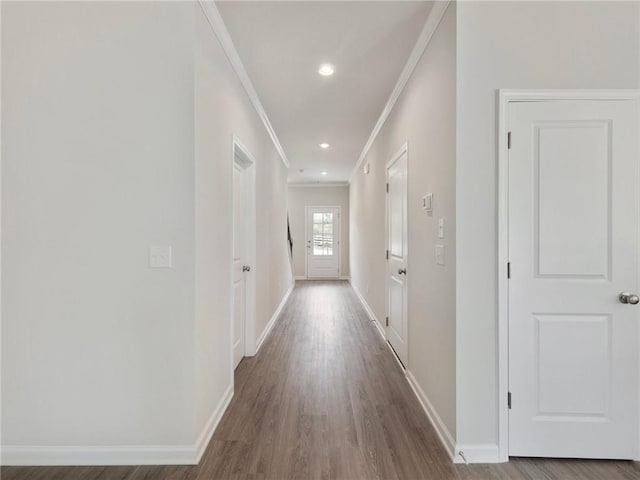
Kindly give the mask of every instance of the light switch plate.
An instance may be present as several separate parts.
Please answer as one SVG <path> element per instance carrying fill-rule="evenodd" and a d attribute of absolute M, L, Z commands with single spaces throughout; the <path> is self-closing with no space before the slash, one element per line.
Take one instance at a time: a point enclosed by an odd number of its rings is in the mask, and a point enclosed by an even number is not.
<path fill-rule="evenodd" d="M 442 218 L 440 218 L 438 222 L 438 238 L 442 239 L 445 238 L 444 225 L 444 219 Z"/>
<path fill-rule="evenodd" d="M 444 266 L 445 264 L 445 249 L 444 245 L 435 245 L 435 250 L 436 264 Z"/>
<path fill-rule="evenodd" d="M 433 211 L 433 195 L 434 194 L 430 193 L 422 197 L 422 208 L 431 214 Z"/>
<path fill-rule="evenodd" d="M 172 246 L 149 246 L 149 267 L 154 268 L 172 268 Z"/>

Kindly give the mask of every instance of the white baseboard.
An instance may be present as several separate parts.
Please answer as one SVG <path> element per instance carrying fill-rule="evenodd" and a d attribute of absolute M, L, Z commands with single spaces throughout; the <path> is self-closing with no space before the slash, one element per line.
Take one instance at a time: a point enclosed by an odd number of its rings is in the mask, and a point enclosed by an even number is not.
<path fill-rule="evenodd" d="M 19 446 L 2 446 L 2 466 L 54 466 L 123 465 L 189 465 L 197 463 L 194 446 L 69 446 L 38 446 L 23 445 Z"/>
<path fill-rule="evenodd" d="M 71 465 L 75 466 L 106 465 L 194 465 L 198 463 L 233 396 L 233 385 L 230 385 L 211 416 L 202 432 L 194 444 L 188 445 L 157 445 L 143 446 L 135 445 L 113 446 L 31 446 L 27 445 L 13 446 L 2 446 L 1 461 L 2 466 L 56 466 Z"/>
<path fill-rule="evenodd" d="M 405 371 L 407 380 L 427 415 L 445 449 L 452 461 L 454 461 L 456 450 L 455 441 L 425 393 L 422 389 L 412 373 L 408 370 Z"/>
<path fill-rule="evenodd" d="M 341 276 L 340 275 L 339 280 L 345 280 L 350 282 L 350 276 Z"/>
<path fill-rule="evenodd" d="M 213 411 L 202 432 L 196 441 L 195 445 L 196 459 L 195 464 L 199 463 L 217 427 L 232 399 L 234 394 L 234 386 L 232 382 L 227 389 L 214 411 Z"/>
<path fill-rule="evenodd" d="M 273 314 L 270 320 L 266 326 L 258 339 L 256 343 L 256 355 L 265 340 L 278 319 L 295 286 L 295 283 L 292 284 L 287 291 L 283 297 L 280 303 Z"/>
<path fill-rule="evenodd" d="M 384 330 L 379 322 L 377 318 L 357 287 L 351 282 L 351 279 L 349 279 L 350 284 L 368 315 L 373 322 L 382 339 L 386 341 L 386 335 Z"/>
<path fill-rule="evenodd" d="M 308 278 L 304 275 L 300 276 L 296 276 L 295 275 L 294 280 L 305 280 Z"/>
<path fill-rule="evenodd" d="M 457 445 L 455 451 L 454 463 L 502 463 L 506 461 L 500 458 L 498 445 L 494 444 L 482 444 L 472 445 Z"/>

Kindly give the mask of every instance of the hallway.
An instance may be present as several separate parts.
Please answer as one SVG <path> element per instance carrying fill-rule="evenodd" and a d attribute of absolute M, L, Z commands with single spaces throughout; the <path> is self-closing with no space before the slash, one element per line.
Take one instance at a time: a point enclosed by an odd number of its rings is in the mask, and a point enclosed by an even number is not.
<path fill-rule="evenodd" d="M 397 363 L 371 323 L 349 284 L 344 281 L 305 281 L 298 283 L 278 322 L 257 356 L 243 360 L 236 371 L 235 396 L 198 466 L 82 467 L 6 467 L 2 469 L 2 480 L 195 480 L 264 479 L 471 479 L 640 479 L 640 468 L 633 462 L 513 459 L 510 463 L 495 465 L 453 465 L 448 457 Z"/>

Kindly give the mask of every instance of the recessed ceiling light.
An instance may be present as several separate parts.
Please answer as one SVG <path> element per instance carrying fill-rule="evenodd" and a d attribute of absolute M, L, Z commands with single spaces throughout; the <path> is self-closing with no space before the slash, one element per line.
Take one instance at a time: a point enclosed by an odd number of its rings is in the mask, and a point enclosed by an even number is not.
<path fill-rule="evenodd" d="M 328 174 L 328 172 L 326 171 L 322 171 L 321 174 L 322 175 L 324 176 Z"/>
<path fill-rule="evenodd" d="M 335 70 L 335 68 L 332 64 L 326 63 L 321 65 L 320 66 L 318 72 L 320 75 L 325 76 L 329 76 L 333 74 Z"/>
<path fill-rule="evenodd" d="M 324 149 L 328 149 L 330 146 L 330 144 L 326 143 L 321 143 L 319 144 L 320 148 Z"/>

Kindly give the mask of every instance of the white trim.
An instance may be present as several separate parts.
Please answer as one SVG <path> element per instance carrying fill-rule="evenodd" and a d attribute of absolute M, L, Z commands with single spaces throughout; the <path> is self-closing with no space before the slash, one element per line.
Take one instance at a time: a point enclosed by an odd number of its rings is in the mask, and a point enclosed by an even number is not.
<path fill-rule="evenodd" d="M 470 464 L 491 463 L 501 463 L 505 461 L 500 458 L 498 445 L 492 444 L 470 444 L 466 445 L 456 445 L 455 452 L 454 463 L 466 463 Z"/>
<path fill-rule="evenodd" d="M 1 147 L 2 140 L 0 134 L 0 358 L 3 358 L 1 350 L 2 340 L 2 311 L 3 313 L 2 304 L 2 273 L 4 270 L 2 267 L 3 263 L 2 258 L 2 254 L 3 250 L 2 245 L 2 227 L 3 223 L 2 218 L 2 173 L 3 169 L 2 154 L 3 149 Z M 2 68 L 2 62 L 0 62 L 0 112 L 2 112 Z M 2 450 L 2 415 L 0 415 L 0 454 Z M 2 9 L 0 6 L 0 40 L 2 37 Z M 0 132 L 2 132 L 2 116 L 0 113 Z M 2 382 L 0 382 L 0 400 L 2 397 Z M 2 362 L 0 361 L 0 371 L 2 371 Z M 4 464 L 0 460 L 0 465 Z"/>
<path fill-rule="evenodd" d="M 255 89 L 235 47 L 231 37 L 217 8 L 213 0 L 199 0 L 199 3 L 214 33 L 217 37 L 231 65 L 239 79 L 273 143 L 285 167 L 289 168 L 290 164 L 273 128 Z"/>
<path fill-rule="evenodd" d="M 536 90 L 526 89 L 522 90 L 506 89 L 498 89 L 498 95 L 501 102 L 515 102 L 579 100 L 607 101 L 616 100 L 638 100 L 640 97 L 640 90 L 632 89 L 599 89 L 595 90 L 591 89 L 563 90 Z"/>
<path fill-rule="evenodd" d="M 385 332 L 383 328 L 380 324 L 377 318 L 359 290 L 351 281 L 349 278 L 349 282 L 353 290 L 360 301 L 367 314 L 374 324 L 376 328 L 382 339 L 386 342 L 386 336 Z"/>
<path fill-rule="evenodd" d="M 140 446 L 136 445 L 120 446 L 31 446 L 27 445 L 15 446 L 3 446 L 1 462 L 3 466 L 53 466 L 72 465 L 76 466 L 101 465 L 192 465 L 198 464 L 213 434 L 233 397 L 233 385 L 229 385 L 225 393 L 219 402 L 197 440 L 192 445 L 160 445 Z"/>
<path fill-rule="evenodd" d="M 305 280 L 308 278 L 304 275 L 300 276 L 296 276 L 295 275 L 294 280 Z"/>
<path fill-rule="evenodd" d="M 350 276 L 341 276 L 340 275 L 339 280 L 345 281 L 349 281 L 350 283 Z"/>
<path fill-rule="evenodd" d="M 198 464 L 202 457 L 213 435 L 234 395 L 234 385 L 231 383 L 215 409 L 212 413 L 203 430 L 195 443 L 194 447 L 196 456 L 194 464 Z"/>
<path fill-rule="evenodd" d="M 448 0 L 444 1 L 435 1 L 422 30 L 386 104 L 377 121 L 369 137 L 349 178 L 349 183 L 352 183 L 361 165 L 390 114 L 403 91 L 414 70 L 438 27 L 451 2 Z"/>
<path fill-rule="evenodd" d="M 288 183 L 287 186 L 293 188 L 315 188 L 322 187 L 327 188 L 346 187 L 350 186 L 348 182 L 334 182 L 330 183 Z"/>
<path fill-rule="evenodd" d="M 266 339 L 277 321 L 294 288 L 295 284 L 293 282 L 283 297 L 280 303 L 273 314 L 270 320 L 264 329 L 257 341 L 255 350 L 257 354 Z"/>
<path fill-rule="evenodd" d="M 453 437 L 440 417 L 427 396 L 415 378 L 411 371 L 407 369 L 405 373 L 408 382 L 428 417 L 449 457 L 453 462 L 456 450 L 455 443 Z"/>
<path fill-rule="evenodd" d="M 640 90 L 621 89 L 617 90 L 507 90 L 497 90 L 498 134 L 498 289 L 498 429 L 497 461 L 504 462 L 509 460 L 509 434 L 507 396 L 509 388 L 508 379 L 508 293 L 507 264 L 509 260 L 508 243 L 508 195 L 509 189 L 507 131 L 509 123 L 508 110 L 509 102 L 524 102 L 578 100 L 610 101 L 615 100 L 634 100 L 640 103 Z M 478 458 L 491 458 L 488 444 L 463 448 L 465 452 L 477 452 Z M 468 453 L 473 458 L 476 454 Z M 471 464 L 470 458 L 465 454 Z"/>

